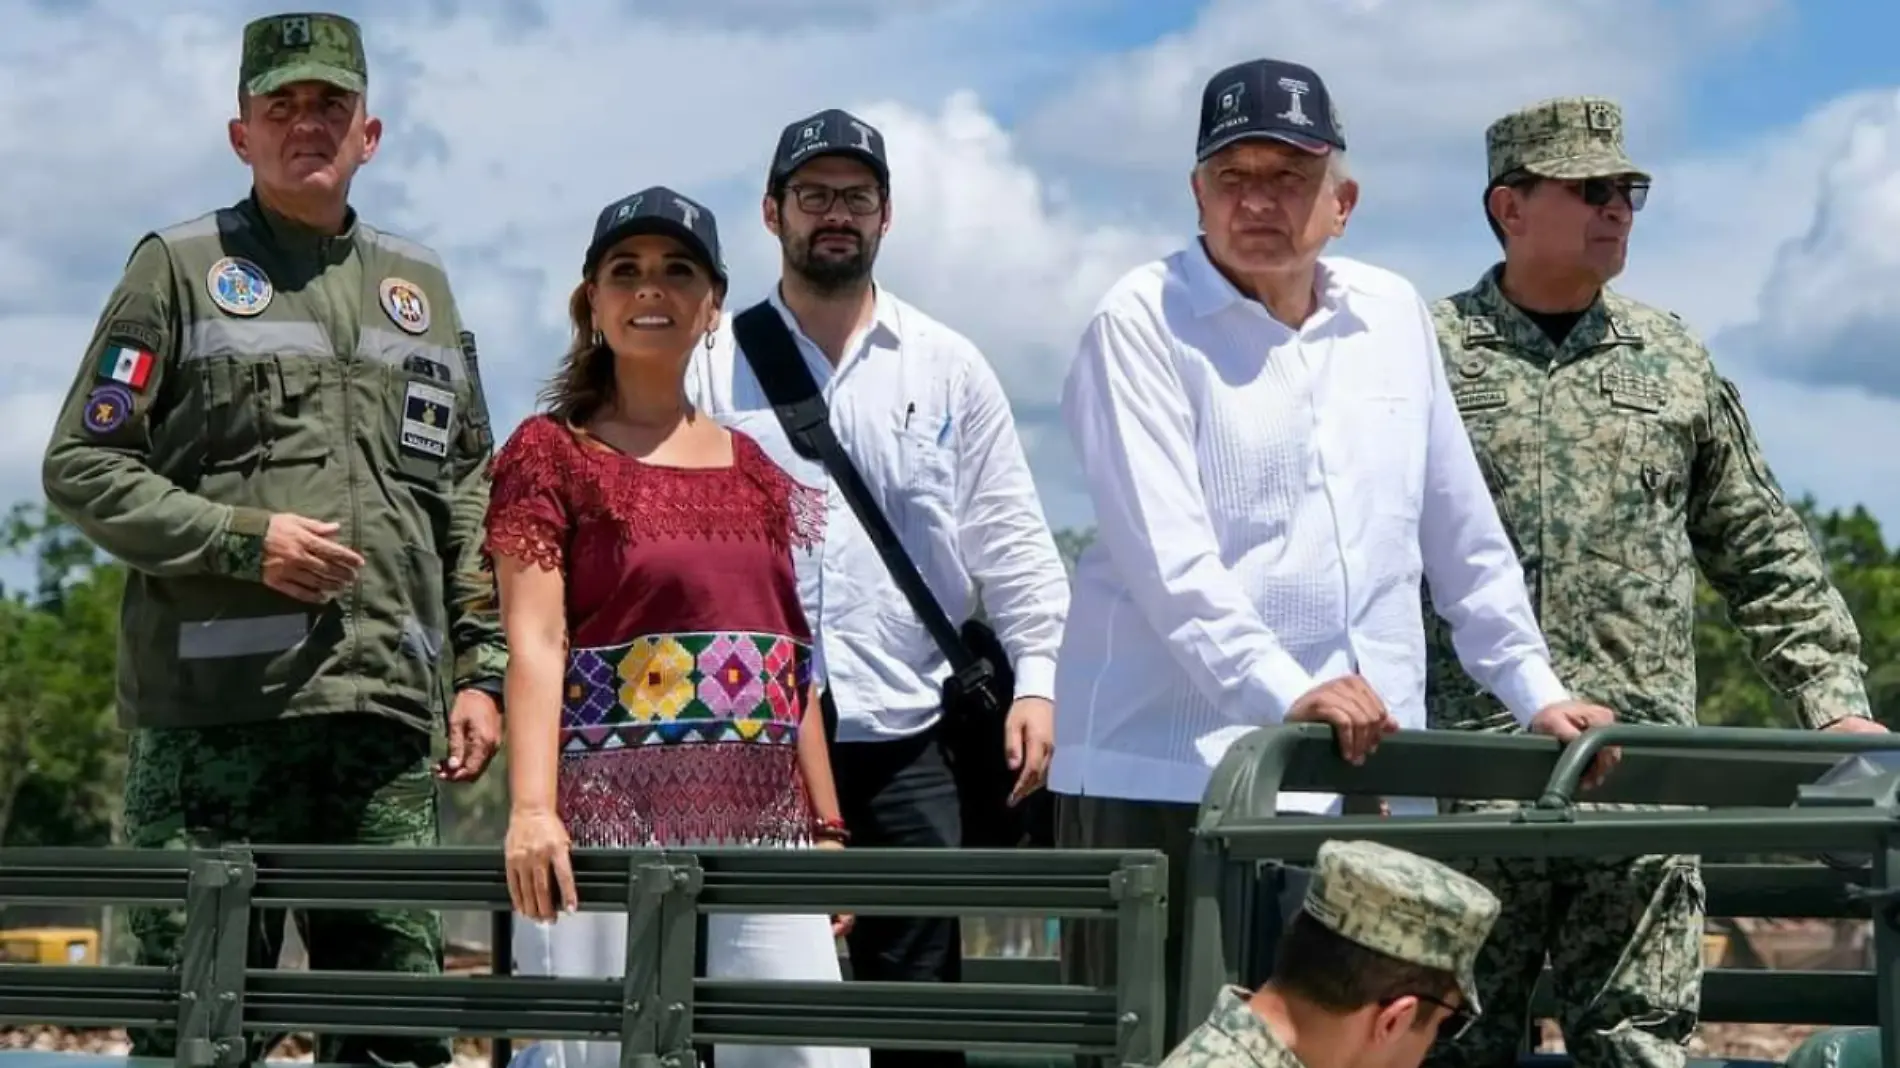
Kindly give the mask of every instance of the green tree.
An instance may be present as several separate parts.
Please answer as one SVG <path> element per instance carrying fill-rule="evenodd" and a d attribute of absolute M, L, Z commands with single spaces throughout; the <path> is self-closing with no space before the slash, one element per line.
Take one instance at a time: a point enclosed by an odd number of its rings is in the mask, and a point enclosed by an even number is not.
<path fill-rule="evenodd" d="M 119 788 L 124 774 L 124 735 L 117 726 L 113 702 L 117 608 L 124 581 L 123 569 L 97 553 L 74 528 L 42 507 L 22 503 L 10 511 L 0 535 L 11 552 L 31 555 L 37 566 L 37 588 L 30 593 L 9 590 L 0 601 L 0 751 L 9 754 L 0 764 L 0 843 L 8 845 L 90 845 L 110 843 L 114 836 Z"/>
<path fill-rule="evenodd" d="M 1822 512 L 1810 497 L 1796 503 L 1862 636 L 1862 658 L 1870 667 L 1866 683 L 1877 715 L 1891 726 L 1900 706 L 1900 594 L 1900 560 L 1885 541 L 1878 522 L 1862 507 Z M 1705 581 L 1698 581 L 1696 639 L 1700 710 L 1703 722 L 1735 726 L 1792 727 L 1796 722 L 1790 707 L 1767 686 L 1756 667 L 1748 643 L 1731 623 L 1725 603 Z"/>
<path fill-rule="evenodd" d="M 1054 536 L 1057 548 L 1071 575 L 1081 554 L 1094 542 L 1096 532 L 1092 526 L 1085 528 L 1066 528 L 1055 531 Z"/>

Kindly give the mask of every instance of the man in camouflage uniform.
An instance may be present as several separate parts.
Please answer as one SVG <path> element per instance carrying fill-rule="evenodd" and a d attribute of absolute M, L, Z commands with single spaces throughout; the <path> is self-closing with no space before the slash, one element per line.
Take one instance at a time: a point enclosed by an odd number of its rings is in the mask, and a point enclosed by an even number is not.
<path fill-rule="evenodd" d="M 1697 568 L 1725 599 L 1731 618 L 1752 643 L 1760 670 L 1808 728 L 1878 732 L 1863 685 L 1857 630 L 1810 536 L 1763 459 L 1735 389 L 1682 321 L 1606 288 L 1623 267 L 1633 214 L 1643 206 L 1650 178 L 1625 155 L 1621 110 L 1609 99 L 1568 98 L 1542 102 L 1500 119 L 1488 129 L 1487 215 L 1505 255 L 1474 287 L 1436 303 L 1433 310 L 1455 400 L 1523 567 L 1558 672 L 1583 697 L 1613 708 L 1627 722 L 1682 725 L 1697 723 L 1693 626 Z M 1680 1066 L 1698 1015 L 1705 896 L 1694 856 L 1646 856 L 1612 861 L 1487 860 L 1460 865 L 1497 890 L 1505 906 L 1476 973 L 1490 1016 L 1461 1040 L 1433 1051 L 1434 1065 L 1514 1065 L 1534 984 L 1549 951 L 1568 1051 L 1586 1068 L 1614 1065 Z M 1510 730 L 1512 718 L 1464 677 L 1441 625 L 1428 672 L 1428 703 L 1434 727 Z"/>
<path fill-rule="evenodd" d="M 252 171 L 252 193 L 238 204 L 142 237 L 107 302 L 58 417 L 43 463 L 49 502 L 129 570 L 121 616 L 117 691 L 121 723 L 132 731 L 124 820 L 131 846 L 177 848 L 236 842 L 425 845 L 437 841 L 435 778 L 464 783 L 480 775 L 498 744 L 505 649 L 480 550 L 491 439 L 472 335 L 464 329 L 440 261 L 430 250 L 360 222 L 347 201 L 352 175 L 375 152 L 381 125 L 365 111 L 366 63 L 358 26 L 343 17 L 318 13 L 269 16 L 246 26 L 231 146 Z M 435 973 L 442 967 L 439 918 L 423 912 L 341 910 L 298 917 L 312 967 Z M 353 1036 L 319 1046 L 319 1061 L 427 1065 L 450 1062 L 445 1040 Z M 177 966 L 184 916 L 173 909 L 132 910 L 140 965 Z M 250 966 L 273 967 L 281 944 L 283 915 L 262 914 L 252 934 Z M 134 1054 L 170 1057 L 175 1032 L 135 1034 Z M 449 757 L 431 770 L 432 737 L 447 716 Z"/>
<path fill-rule="evenodd" d="M 1160 1068 L 1297 1068 L 1309 1064 L 1349 1065 L 1358 1068 L 1417 1068 L 1441 1028 L 1452 1034 L 1469 1027 L 1483 1008 L 1473 977 L 1473 964 L 1499 911 L 1499 901 L 1486 887 L 1438 862 L 1370 841 L 1331 841 L 1321 846 L 1304 901 L 1278 945 L 1273 978 L 1252 994 L 1236 986 L 1223 990 L 1207 1020 L 1171 1052 Z"/>

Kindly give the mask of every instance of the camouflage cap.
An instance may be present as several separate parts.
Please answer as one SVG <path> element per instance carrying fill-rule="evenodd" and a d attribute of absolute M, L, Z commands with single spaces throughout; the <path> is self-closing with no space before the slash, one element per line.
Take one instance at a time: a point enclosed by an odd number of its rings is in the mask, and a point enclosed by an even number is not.
<path fill-rule="evenodd" d="M 367 65 L 359 26 L 347 17 L 326 13 L 286 13 L 259 18 L 245 26 L 239 84 L 251 95 L 267 94 L 297 81 L 322 81 L 350 92 L 363 93 L 367 82 Z"/>
<path fill-rule="evenodd" d="M 1474 962 L 1500 910 L 1499 899 L 1480 883 L 1436 861 L 1382 844 L 1365 841 L 1329 841 L 1320 848 L 1303 908 L 1316 921 L 1352 942 L 1402 961 L 1454 974 L 1465 1004 L 1473 1014 L 1481 1011 L 1473 976 Z"/>
<path fill-rule="evenodd" d="M 1519 169 L 1547 178 L 1580 179 L 1628 174 L 1649 178 L 1625 153 L 1622 110 L 1613 100 L 1597 97 L 1565 97 L 1542 101 L 1497 119 L 1486 131 L 1488 182 Z"/>

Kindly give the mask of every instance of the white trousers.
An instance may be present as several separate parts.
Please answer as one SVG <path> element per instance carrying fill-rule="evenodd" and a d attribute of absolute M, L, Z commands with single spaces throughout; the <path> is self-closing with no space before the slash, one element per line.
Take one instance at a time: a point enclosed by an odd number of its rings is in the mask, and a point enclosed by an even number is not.
<path fill-rule="evenodd" d="M 707 915 L 707 978 L 777 981 L 842 981 L 829 917 L 818 915 L 744 914 L 715 913 Z M 513 951 L 517 974 L 581 978 L 621 978 L 625 973 L 626 912 L 585 912 L 563 914 L 554 924 L 540 924 L 516 915 Z M 715 1045 L 716 1068 L 869 1068 L 869 1050 L 794 1046 L 741 1046 Z M 618 1039 L 540 1041 L 516 1054 L 509 1068 L 618 1068 Z"/>

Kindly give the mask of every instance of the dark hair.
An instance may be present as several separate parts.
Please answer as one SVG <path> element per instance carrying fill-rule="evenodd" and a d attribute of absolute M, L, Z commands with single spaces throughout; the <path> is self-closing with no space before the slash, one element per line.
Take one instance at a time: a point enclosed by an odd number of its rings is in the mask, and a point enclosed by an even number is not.
<path fill-rule="evenodd" d="M 1493 190 L 1500 187 L 1510 188 L 1522 194 L 1530 192 L 1542 181 L 1540 177 L 1524 170 L 1520 169 L 1502 175 L 1486 187 L 1481 199 L 1481 205 L 1486 222 L 1501 248 L 1506 247 L 1506 235 L 1490 210 L 1489 199 Z"/>
<path fill-rule="evenodd" d="M 1449 972 L 1403 961 L 1346 939 L 1302 911 L 1297 914 L 1278 944 L 1272 982 L 1276 987 L 1327 1010 L 1344 1014 L 1409 995 L 1444 1003 L 1458 990 L 1456 978 Z M 1421 1024 L 1431 1013 L 1420 1013 Z"/>
<path fill-rule="evenodd" d="M 572 291 L 568 303 L 572 336 L 557 372 L 543 389 L 538 398 L 552 415 L 564 422 L 581 423 L 592 417 L 611 398 L 615 385 L 614 358 L 610 348 L 596 338 L 592 321 L 593 309 L 588 290 L 589 280 L 583 279 Z"/>

